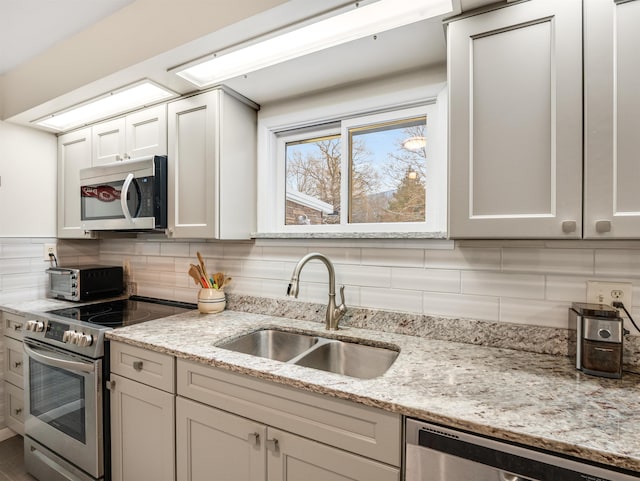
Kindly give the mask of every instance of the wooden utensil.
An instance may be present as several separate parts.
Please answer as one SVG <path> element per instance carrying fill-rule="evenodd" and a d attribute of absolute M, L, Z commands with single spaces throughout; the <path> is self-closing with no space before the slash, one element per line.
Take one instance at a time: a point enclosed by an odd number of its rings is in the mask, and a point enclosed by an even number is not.
<path fill-rule="evenodd" d="M 198 268 L 194 264 L 190 264 L 190 268 L 189 269 L 188 274 L 193 278 L 196 285 L 201 285 L 203 288 L 201 277 Z"/>
<path fill-rule="evenodd" d="M 206 270 L 205 264 L 203 258 L 200 253 L 201 252 L 196 252 L 197 256 L 204 278 L 208 281 L 209 281 L 209 277 Z"/>
<path fill-rule="evenodd" d="M 219 289 L 222 288 L 225 282 L 224 274 L 221 272 L 216 272 L 213 277 L 214 283 Z"/>

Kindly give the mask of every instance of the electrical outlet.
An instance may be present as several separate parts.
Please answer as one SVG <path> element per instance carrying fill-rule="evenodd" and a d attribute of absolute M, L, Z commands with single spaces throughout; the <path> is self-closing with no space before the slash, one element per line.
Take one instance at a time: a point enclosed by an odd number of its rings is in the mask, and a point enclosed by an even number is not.
<path fill-rule="evenodd" d="M 45 243 L 43 249 L 43 260 L 45 261 L 49 261 L 53 260 L 50 256 L 49 254 L 53 254 L 57 260 L 57 245 L 54 243 Z"/>
<path fill-rule="evenodd" d="M 628 310 L 631 310 L 632 302 L 632 284 L 628 282 L 592 281 L 587 281 L 587 303 L 597 303 L 611 305 L 614 301 L 622 302 Z M 621 317 L 628 317 L 622 309 L 619 309 Z"/>

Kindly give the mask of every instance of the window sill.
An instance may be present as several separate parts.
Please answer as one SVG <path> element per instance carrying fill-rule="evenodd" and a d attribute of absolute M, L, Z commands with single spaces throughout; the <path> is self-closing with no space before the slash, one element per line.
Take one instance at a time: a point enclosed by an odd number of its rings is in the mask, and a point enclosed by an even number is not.
<path fill-rule="evenodd" d="M 342 233 L 330 232 L 304 233 L 300 232 L 290 233 L 252 233 L 251 237 L 255 239 L 352 239 L 396 239 L 400 240 L 409 239 L 415 239 L 419 240 L 426 239 L 448 239 L 447 232 L 346 232 Z"/>

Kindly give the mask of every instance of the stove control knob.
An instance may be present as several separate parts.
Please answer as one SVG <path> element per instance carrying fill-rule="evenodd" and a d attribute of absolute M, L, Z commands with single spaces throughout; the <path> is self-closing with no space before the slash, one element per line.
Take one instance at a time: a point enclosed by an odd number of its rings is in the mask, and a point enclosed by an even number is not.
<path fill-rule="evenodd" d="M 36 332 L 40 332 L 44 331 L 44 321 L 30 320 L 26 322 L 26 330 Z"/>
<path fill-rule="evenodd" d="M 83 347 L 87 347 L 92 345 L 93 343 L 93 339 L 92 335 L 81 333 L 79 337 L 78 342 L 78 346 Z"/>
<path fill-rule="evenodd" d="M 65 343 L 71 342 L 72 334 L 73 336 L 74 331 L 68 330 L 63 333 L 62 342 Z"/>

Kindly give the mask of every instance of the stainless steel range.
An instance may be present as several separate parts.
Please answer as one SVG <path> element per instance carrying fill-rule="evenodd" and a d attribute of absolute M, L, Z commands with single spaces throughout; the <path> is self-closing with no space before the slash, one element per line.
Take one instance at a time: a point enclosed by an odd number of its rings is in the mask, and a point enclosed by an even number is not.
<path fill-rule="evenodd" d="M 127 299 L 105 302 L 56 310 L 29 316 L 24 337 L 25 393 L 25 464 L 28 472 L 42 481 L 83 481 L 110 480 L 109 396 L 104 393 L 104 381 L 109 373 L 108 343 L 105 339 L 105 333 L 114 328 L 164 317 L 197 308 L 192 304 L 137 297 Z"/>

